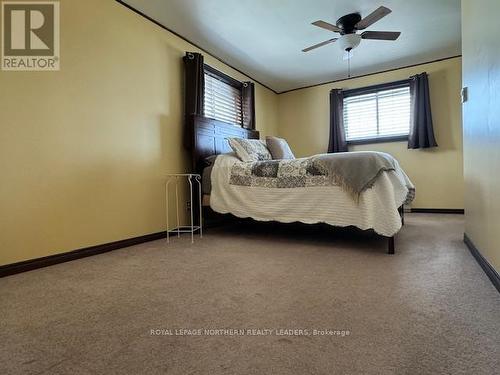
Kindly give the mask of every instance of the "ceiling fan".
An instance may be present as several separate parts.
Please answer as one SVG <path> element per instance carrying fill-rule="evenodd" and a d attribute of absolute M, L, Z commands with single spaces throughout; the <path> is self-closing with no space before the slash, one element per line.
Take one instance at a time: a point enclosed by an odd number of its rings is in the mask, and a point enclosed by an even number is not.
<path fill-rule="evenodd" d="M 336 25 L 320 20 L 313 22 L 312 25 L 323 28 L 330 31 L 340 33 L 340 38 L 333 38 L 306 48 L 301 51 L 307 52 L 312 50 L 337 41 L 342 49 L 348 53 L 360 44 L 361 39 L 385 40 L 394 41 L 400 36 L 401 32 L 381 31 L 365 31 L 360 34 L 355 33 L 359 30 L 363 30 L 370 26 L 392 12 L 388 7 L 381 6 L 363 19 L 359 13 L 350 13 L 340 18 L 336 21 Z"/>

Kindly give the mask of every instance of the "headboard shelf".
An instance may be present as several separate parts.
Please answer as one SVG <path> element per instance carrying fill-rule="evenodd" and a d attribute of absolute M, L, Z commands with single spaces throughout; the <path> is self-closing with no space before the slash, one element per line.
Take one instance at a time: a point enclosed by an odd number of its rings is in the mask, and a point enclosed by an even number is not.
<path fill-rule="evenodd" d="M 259 139 L 259 131 L 248 129 L 213 119 L 197 115 L 191 115 L 191 124 L 193 131 L 193 142 L 192 159 L 194 172 L 201 173 L 204 165 L 203 161 L 206 157 L 232 151 L 226 139 L 233 137 L 252 139 Z"/>

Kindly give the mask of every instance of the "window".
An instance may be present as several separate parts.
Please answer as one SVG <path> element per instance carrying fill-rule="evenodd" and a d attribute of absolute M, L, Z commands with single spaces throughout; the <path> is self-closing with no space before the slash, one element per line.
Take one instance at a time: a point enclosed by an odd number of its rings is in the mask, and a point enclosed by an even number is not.
<path fill-rule="evenodd" d="M 410 97 L 409 80 L 352 90 L 344 91 L 344 99 L 343 118 L 347 142 L 352 144 L 359 143 L 367 143 L 375 141 L 404 140 L 408 136 L 410 124 Z"/>
<path fill-rule="evenodd" d="M 241 82 L 237 81 L 210 67 L 205 64 L 205 71 L 204 75 L 205 79 L 204 104 L 204 116 L 207 117 L 241 126 L 243 118 L 242 111 L 242 86 Z"/>

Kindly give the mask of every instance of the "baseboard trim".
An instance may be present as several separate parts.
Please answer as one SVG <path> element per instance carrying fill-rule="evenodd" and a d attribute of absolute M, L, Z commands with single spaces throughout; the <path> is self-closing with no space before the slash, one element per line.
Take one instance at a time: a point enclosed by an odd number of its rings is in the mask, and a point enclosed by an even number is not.
<path fill-rule="evenodd" d="M 52 255 L 0 266 L 0 278 L 11 275 L 32 270 L 70 261 L 107 252 L 135 245 L 164 238 L 166 238 L 166 232 L 159 232 L 117 241 L 94 246 L 79 249 L 67 252 Z"/>
<path fill-rule="evenodd" d="M 464 209 L 458 209 L 438 208 L 411 208 L 411 212 L 414 213 L 430 213 L 449 214 L 464 214 Z"/>
<path fill-rule="evenodd" d="M 483 256 L 479 250 L 474 244 L 470 238 L 464 232 L 464 242 L 473 256 L 486 274 L 493 284 L 500 293 L 500 276 L 490 263 L 489 263 L 487 259 L 483 257 Z"/>

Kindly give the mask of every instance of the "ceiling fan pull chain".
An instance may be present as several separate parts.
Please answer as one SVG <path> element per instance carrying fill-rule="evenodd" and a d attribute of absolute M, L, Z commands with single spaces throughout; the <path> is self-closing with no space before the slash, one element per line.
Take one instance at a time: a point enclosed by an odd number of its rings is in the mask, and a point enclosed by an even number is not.
<path fill-rule="evenodd" d="M 349 50 L 348 53 L 348 78 L 350 78 L 351 77 L 350 70 L 351 53 L 351 50 Z"/>

